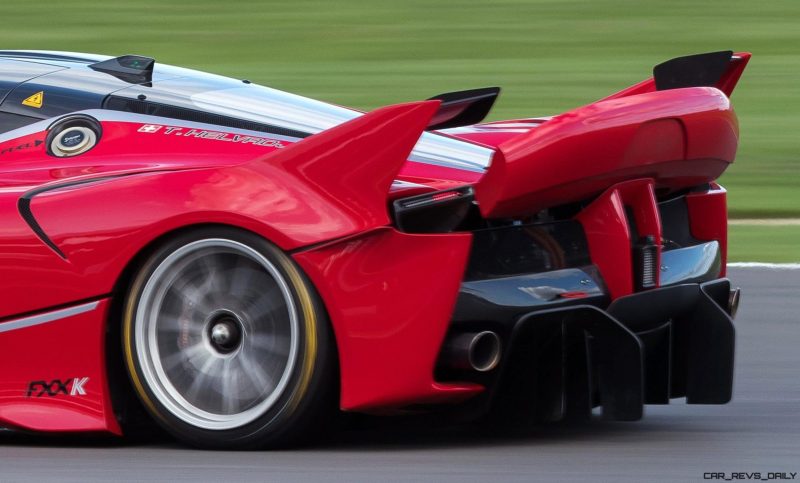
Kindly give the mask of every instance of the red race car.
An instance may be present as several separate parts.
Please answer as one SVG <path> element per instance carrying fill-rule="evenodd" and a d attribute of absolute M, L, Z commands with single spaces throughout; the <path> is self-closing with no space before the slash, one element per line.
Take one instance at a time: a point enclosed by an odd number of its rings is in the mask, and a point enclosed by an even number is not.
<path fill-rule="evenodd" d="M 751 55 L 726 51 L 676 58 L 655 67 L 653 77 L 601 100 L 556 116 L 481 123 L 499 94 L 498 87 L 461 91 L 364 113 L 237 80 L 159 64 L 142 55 L 115 57 L 55 52 L 2 51 L 0 63 L 0 426 L 32 432 L 105 432 L 120 435 L 137 429 L 137 407 L 181 441 L 202 447 L 245 448 L 282 445 L 314 430 L 330 410 L 382 414 L 445 410 L 474 415 L 498 413 L 545 421 L 587 415 L 598 405 L 607 419 L 637 420 L 645 406 L 684 396 L 687 403 L 726 404 L 732 393 L 735 312 L 739 293 L 726 278 L 726 191 L 714 182 L 735 158 L 739 128 L 729 98 Z"/>

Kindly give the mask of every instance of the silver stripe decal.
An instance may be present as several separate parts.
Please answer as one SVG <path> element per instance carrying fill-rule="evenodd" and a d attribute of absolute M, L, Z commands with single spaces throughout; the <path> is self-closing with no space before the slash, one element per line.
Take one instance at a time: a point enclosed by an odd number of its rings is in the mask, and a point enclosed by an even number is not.
<path fill-rule="evenodd" d="M 56 321 L 69 317 L 85 313 L 94 310 L 99 306 L 99 301 L 88 303 L 47 313 L 6 322 L 0 323 L 0 333 L 21 329 Z"/>
<path fill-rule="evenodd" d="M 218 132 L 226 132 L 263 138 L 282 140 L 289 142 L 294 142 L 300 140 L 297 138 L 275 134 L 196 122 L 170 118 L 141 114 L 99 109 L 89 109 L 52 117 L 38 122 L 9 131 L 0 135 L 0 143 L 44 131 L 53 123 L 60 118 L 79 114 L 89 115 L 100 121 L 124 122 L 163 125 Z"/>
<path fill-rule="evenodd" d="M 36 122 L 32 124 L 8 131 L 0 135 L 0 143 L 26 136 L 46 130 L 48 126 L 52 123 L 55 118 L 51 118 Z"/>
<path fill-rule="evenodd" d="M 399 180 L 394 180 L 392 183 L 392 189 L 396 189 L 419 188 L 429 188 L 429 186 L 421 184 L 415 183 Z"/>

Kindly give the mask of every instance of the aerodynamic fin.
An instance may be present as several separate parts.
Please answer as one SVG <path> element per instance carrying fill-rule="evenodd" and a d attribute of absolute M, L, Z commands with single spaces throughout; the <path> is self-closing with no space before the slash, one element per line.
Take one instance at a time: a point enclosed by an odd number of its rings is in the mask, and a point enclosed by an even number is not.
<path fill-rule="evenodd" d="M 487 116 L 500 93 L 500 87 L 482 88 L 444 93 L 433 97 L 428 100 L 441 100 L 441 105 L 428 126 L 428 130 L 436 130 L 471 125 L 479 123 Z"/>
<path fill-rule="evenodd" d="M 138 84 L 151 81 L 155 60 L 151 58 L 137 55 L 125 55 L 122 56 L 91 64 L 87 67 L 96 71 L 107 73 L 129 83 Z"/>
<path fill-rule="evenodd" d="M 716 87 L 730 97 L 752 54 L 745 52 L 720 51 L 679 57 L 669 60 L 654 67 L 652 77 L 611 95 L 601 100 L 608 100 L 657 91 L 689 87 Z"/>
<path fill-rule="evenodd" d="M 653 69 L 653 77 L 657 90 L 663 90 L 690 87 L 716 86 L 726 71 L 733 55 L 733 51 L 722 51 L 686 56 L 675 58 L 657 65 Z"/>
<path fill-rule="evenodd" d="M 279 166 L 282 170 L 325 197 L 332 205 L 355 215 L 361 219 L 368 218 L 375 227 L 388 224 L 390 220 L 387 210 L 387 196 L 395 178 L 441 103 L 437 100 L 401 104 L 384 107 L 327 130 L 259 159 L 256 163 L 265 162 Z"/>

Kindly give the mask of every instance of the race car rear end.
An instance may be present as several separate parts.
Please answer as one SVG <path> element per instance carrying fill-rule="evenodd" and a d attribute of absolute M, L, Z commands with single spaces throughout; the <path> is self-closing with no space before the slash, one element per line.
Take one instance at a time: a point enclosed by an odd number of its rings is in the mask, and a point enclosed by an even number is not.
<path fill-rule="evenodd" d="M 725 190 L 714 181 L 734 158 L 738 136 L 737 122 L 727 100 L 750 55 L 722 52 L 675 59 L 654 68 L 654 78 L 602 101 L 547 121 L 500 144 L 488 174 L 476 185 L 477 194 L 462 192 L 450 198 L 444 193 L 431 195 L 457 206 L 475 202 L 471 251 L 448 335 L 436 367 L 438 379 L 474 381 L 488 387 L 485 403 L 526 407 L 538 419 L 557 420 L 569 415 L 586 415 L 598 404 L 609 419 L 632 420 L 641 418 L 644 404 L 662 404 L 683 396 L 689 404 L 722 404 L 731 400 L 734 362 L 734 323 L 740 292 L 725 278 L 727 227 Z M 394 203 L 401 225 L 413 224 L 403 200 Z M 608 186 L 600 195 L 591 196 L 604 183 Z"/>
<path fill-rule="evenodd" d="M 654 68 L 654 77 L 596 102 L 556 116 L 479 124 L 500 92 L 497 87 L 462 91 L 363 113 L 255 85 L 158 64 L 142 56 L 106 58 L 65 53 L 5 52 L 0 60 L 13 68 L 45 62 L 49 71 L 20 83 L 2 105 L 28 114 L 0 138 L 7 159 L 0 199 L 7 236 L 0 240 L 0 267 L 6 275 L 0 321 L 6 352 L 0 382 L 0 425 L 32 431 L 130 433 L 137 424 L 125 408 L 139 406 L 174 437 L 207 448 L 255 448 L 286 444 L 311 432 L 337 401 L 341 410 L 381 414 L 452 408 L 454 414 L 503 413 L 553 421 L 601 407 L 606 418 L 638 420 L 645 405 L 685 396 L 687 403 L 726 403 L 732 394 L 735 313 L 740 295 L 725 277 L 727 241 L 726 192 L 716 181 L 735 158 L 739 128 L 729 97 L 750 56 L 725 51 L 673 59 Z"/>
<path fill-rule="evenodd" d="M 734 362 L 734 317 L 740 294 L 725 277 L 727 240 L 726 191 L 715 181 L 735 158 L 739 128 L 728 98 L 750 55 L 719 52 L 675 59 L 654 68 L 654 77 L 602 100 L 555 117 L 509 121 L 442 130 L 444 134 L 493 147 L 491 166 L 475 183 L 431 192 L 411 189 L 392 192 L 392 227 L 294 255 L 326 298 L 339 345 L 343 409 L 381 413 L 469 401 L 482 408 L 521 407 L 537 419 L 558 420 L 570 415 L 588 415 L 593 407 L 602 406 L 604 417 L 620 420 L 640 419 L 644 404 L 663 404 L 680 397 L 697 404 L 722 404 L 731 400 Z M 402 177 L 399 182 L 418 182 L 420 177 Z M 339 280 L 338 286 L 325 285 L 322 280 Z"/>

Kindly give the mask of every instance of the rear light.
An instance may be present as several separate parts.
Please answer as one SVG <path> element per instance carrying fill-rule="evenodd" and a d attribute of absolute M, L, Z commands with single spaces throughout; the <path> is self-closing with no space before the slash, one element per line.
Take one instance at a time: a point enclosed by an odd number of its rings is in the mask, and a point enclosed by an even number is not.
<path fill-rule="evenodd" d="M 395 202 L 395 210 L 405 210 L 419 208 L 435 204 L 440 202 L 462 198 L 473 195 L 473 191 L 471 187 L 465 187 L 454 190 L 436 192 L 400 199 Z"/>
<path fill-rule="evenodd" d="M 435 192 L 399 199 L 393 202 L 394 219 L 397 226 L 402 231 L 418 233 L 435 233 L 448 232 L 457 228 L 470 212 L 475 197 L 471 185 L 455 189 Z"/>
<path fill-rule="evenodd" d="M 636 280 L 637 289 L 639 290 L 652 288 L 656 287 L 657 283 L 658 268 L 657 264 L 658 260 L 658 251 L 654 236 L 649 235 L 640 239 L 639 243 L 634 246 L 633 251 L 634 280 Z"/>

